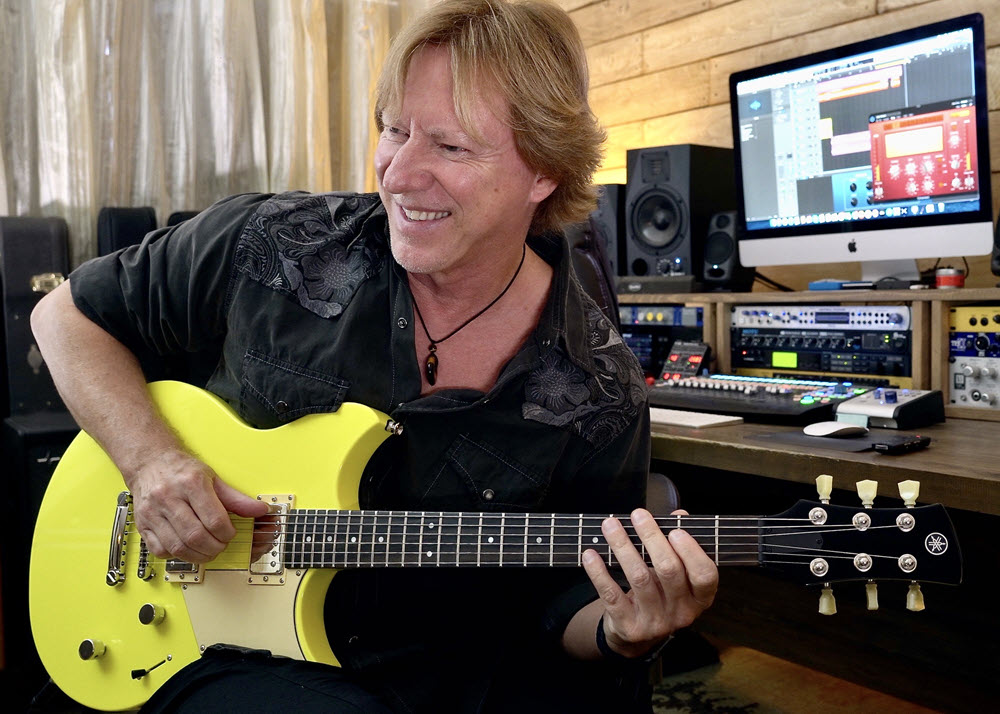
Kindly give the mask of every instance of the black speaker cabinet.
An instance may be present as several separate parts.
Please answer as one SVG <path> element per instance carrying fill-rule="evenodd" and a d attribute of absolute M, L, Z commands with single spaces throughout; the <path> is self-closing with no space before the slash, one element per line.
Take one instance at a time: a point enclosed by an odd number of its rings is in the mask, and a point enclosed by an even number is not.
<path fill-rule="evenodd" d="M 991 257 L 991 271 L 995 276 L 1000 276 L 1000 217 L 998 220 L 995 231 L 994 244 Z"/>
<path fill-rule="evenodd" d="M 713 290 L 749 291 L 753 283 L 755 273 L 753 269 L 744 267 L 739 261 L 737 223 L 735 210 L 717 213 L 711 217 L 703 249 L 704 260 L 703 271 L 703 281 L 706 289 Z"/>
<path fill-rule="evenodd" d="M 625 261 L 625 237 L 624 222 L 625 184 L 604 184 L 598 186 L 597 207 L 590 217 L 590 222 L 596 238 L 602 242 L 608 259 L 612 275 L 621 276 Z"/>
<path fill-rule="evenodd" d="M 622 275 L 643 276 L 701 275 L 703 263 L 703 239 L 707 235 L 709 219 L 717 212 L 735 208 L 734 157 L 731 149 L 685 144 L 631 150 L 627 151 L 627 182 L 625 216 L 626 236 L 626 269 Z"/>
<path fill-rule="evenodd" d="M 6 505 L 5 536 L 1 545 L 0 571 L 2 576 L 3 674 L 7 684 L 3 699 L 13 706 L 12 711 L 27 711 L 30 697 L 40 690 L 47 678 L 34 646 L 29 625 L 28 582 L 31 542 L 38 511 L 47 485 L 66 448 L 79 431 L 72 417 L 66 412 L 49 411 L 10 417 L 2 422 L 2 440 L 4 456 L 3 485 Z M 71 597 L 73 583 L 67 583 L 67 597 Z"/>
<path fill-rule="evenodd" d="M 98 254 L 102 256 L 126 247 L 140 243 L 147 233 L 157 229 L 155 211 L 152 207 L 102 207 L 98 213 L 97 232 Z"/>
<path fill-rule="evenodd" d="M 3 372 L 0 387 L 3 394 L 0 410 L 4 415 L 64 409 L 32 334 L 29 322 L 30 313 L 43 294 L 57 285 L 68 272 L 68 227 L 64 219 L 53 217 L 1 217 L 0 222 L 0 279 L 2 283 L 4 348 L 2 359 Z"/>

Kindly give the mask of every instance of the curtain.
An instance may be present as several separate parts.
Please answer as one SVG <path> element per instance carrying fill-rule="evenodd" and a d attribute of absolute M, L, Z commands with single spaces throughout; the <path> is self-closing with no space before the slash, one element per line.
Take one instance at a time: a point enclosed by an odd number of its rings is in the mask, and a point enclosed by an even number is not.
<path fill-rule="evenodd" d="M 103 206 L 153 206 L 161 226 L 174 211 L 201 210 L 220 198 L 239 192 L 299 190 L 375 190 L 372 159 L 376 137 L 371 111 L 371 95 L 382 59 L 394 31 L 434 0 L 0 0 L 0 151 L 0 215 L 61 216 L 69 223 L 71 261 L 74 266 L 96 254 L 96 218 Z"/>

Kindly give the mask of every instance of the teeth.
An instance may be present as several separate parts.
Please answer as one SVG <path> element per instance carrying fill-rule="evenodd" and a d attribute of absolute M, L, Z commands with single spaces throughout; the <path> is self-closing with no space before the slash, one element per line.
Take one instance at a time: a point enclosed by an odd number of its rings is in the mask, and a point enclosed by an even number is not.
<path fill-rule="evenodd" d="M 435 212 L 419 211 L 413 211 L 403 208 L 403 212 L 409 220 L 418 221 L 432 220 L 442 218 L 451 214 L 446 211 Z"/>

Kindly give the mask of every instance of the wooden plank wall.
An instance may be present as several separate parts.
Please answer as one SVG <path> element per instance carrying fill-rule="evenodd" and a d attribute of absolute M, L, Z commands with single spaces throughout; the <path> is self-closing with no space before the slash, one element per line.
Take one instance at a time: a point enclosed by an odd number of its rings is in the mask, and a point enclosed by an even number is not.
<path fill-rule="evenodd" d="M 1000 205 L 1000 0 L 556 0 L 574 19 L 586 45 L 590 66 L 592 107 L 608 132 L 607 156 L 596 177 L 597 183 L 626 183 L 626 149 L 688 143 L 733 147 L 728 95 L 729 75 L 733 72 L 973 12 L 981 12 L 985 18 L 988 68 L 992 181 L 994 215 Z M 857 262 L 837 265 L 772 267 L 761 272 L 796 289 L 805 289 L 810 280 L 825 277 L 860 278 L 860 268 Z M 968 287 L 992 287 L 999 279 L 990 273 L 988 256 L 969 257 Z M 945 257 L 941 264 L 963 267 L 961 257 Z M 930 267 L 934 261 L 920 261 L 920 268 Z M 754 290 L 768 289 L 758 283 Z"/>

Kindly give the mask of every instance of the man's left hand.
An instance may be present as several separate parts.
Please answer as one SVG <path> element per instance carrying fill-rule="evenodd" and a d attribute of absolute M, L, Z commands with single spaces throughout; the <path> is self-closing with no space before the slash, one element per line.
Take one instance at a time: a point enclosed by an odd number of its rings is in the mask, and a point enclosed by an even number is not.
<path fill-rule="evenodd" d="M 684 530 L 674 529 L 665 535 L 647 509 L 637 509 L 631 515 L 631 522 L 650 559 L 651 566 L 647 564 L 619 521 L 610 517 L 602 523 L 602 530 L 630 586 L 627 592 L 613 578 L 601 557 L 591 549 L 583 554 L 583 565 L 599 595 L 604 608 L 604 626 L 607 644 L 614 651 L 626 657 L 640 657 L 664 641 L 677 630 L 690 625 L 713 602 L 718 586 L 718 569 L 694 538 Z M 687 515 L 686 511 L 675 511 L 674 515 Z"/>

